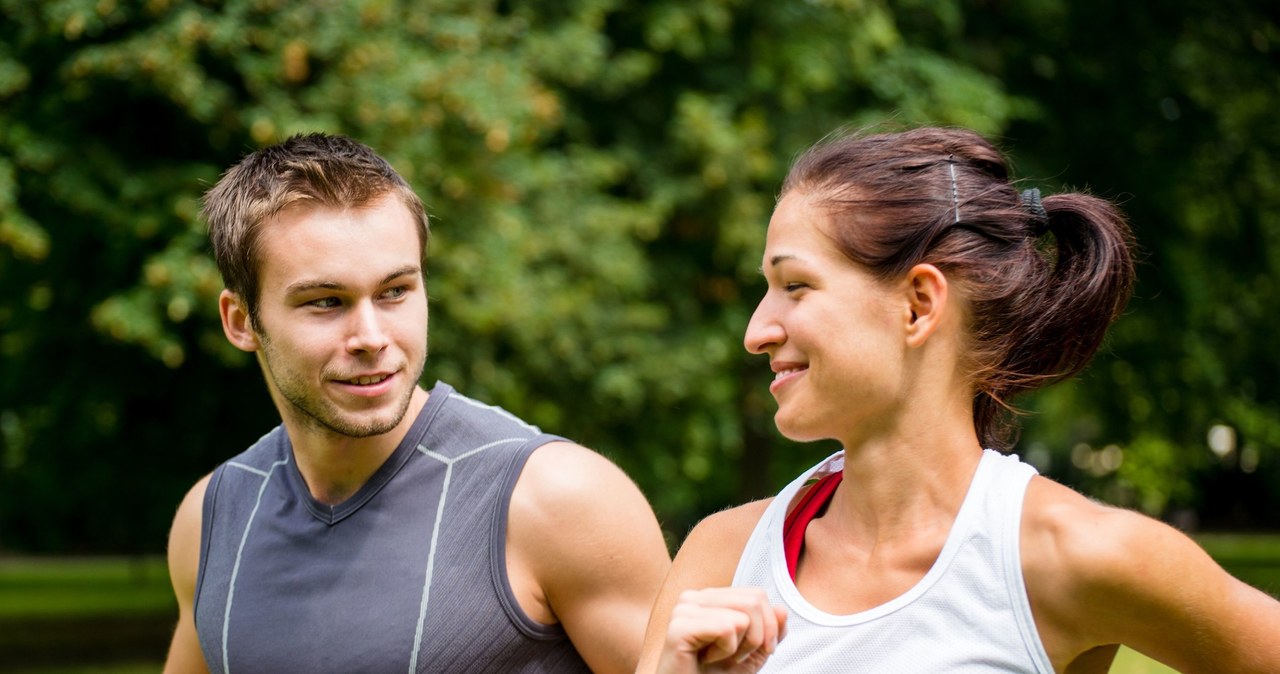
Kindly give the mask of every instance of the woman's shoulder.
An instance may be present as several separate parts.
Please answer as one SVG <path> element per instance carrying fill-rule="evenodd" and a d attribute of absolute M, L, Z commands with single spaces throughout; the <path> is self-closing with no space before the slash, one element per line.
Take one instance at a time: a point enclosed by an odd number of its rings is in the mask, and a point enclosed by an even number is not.
<path fill-rule="evenodd" d="M 1147 524 L 1141 515 L 1092 500 L 1062 484 L 1037 476 L 1028 485 L 1022 516 L 1020 550 L 1026 591 L 1045 650 L 1059 670 L 1099 644 L 1120 639 L 1105 639 L 1100 620 L 1095 619 L 1113 602 L 1123 602 L 1122 595 L 1143 581 L 1129 575 L 1140 554 L 1135 554 L 1135 533 L 1141 535 Z"/>
<path fill-rule="evenodd" d="M 1199 548 L 1190 539 L 1171 527 L 1145 515 L 1090 499 L 1066 486 L 1044 477 L 1034 477 L 1028 487 L 1023 511 L 1021 548 L 1024 574 L 1030 591 L 1049 589 L 1054 591 L 1041 595 L 1056 596 L 1069 604 L 1100 589 L 1142 582 L 1137 561 L 1154 552 L 1185 554 Z"/>
<path fill-rule="evenodd" d="M 707 587 L 730 585 L 742 553 L 750 537 L 773 499 L 769 498 L 722 510 L 708 516 L 695 525 L 683 542 L 677 555 L 676 565 L 685 572 L 687 587 Z"/>
<path fill-rule="evenodd" d="M 1167 525 L 1139 513 L 1093 500 L 1066 486 L 1038 475 L 1028 484 L 1021 527 L 1024 571 L 1034 571 L 1041 567 L 1055 575 L 1067 573 L 1072 577 L 1082 574 L 1088 576 L 1091 570 L 1110 572 L 1115 570 L 1104 568 L 1117 563 L 1126 566 L 1133 561 L 1129 555 L 1133 548 L 1149 544 L 1167 545 L 1176 538 L 1187 538 Z"/>
<path fill-rule="evenodd" d="M 1094 501 L 1054 481 L 1037 476 L 1028 487 L 1023 513 L 1020 548 L 1027 593 L 1046 650 L 1059 668 L 1093 647 L 1116 643 L 1127 644 L 1183 671 L 1204 671 L 1216 657 L 1219 663 L 1267 662 L 1267 668 L 1277 663 L 1280 653 L 1235 647 L 1274 636 L 1274 621 L 1280 618 L 1280 604 L 1228 575 L 1191 538 L 1171 526 L 1140 513 Z M 1225 671 L 1275 671 L 1234 665 Z"/>
<path fill-rule="evenodd" d="M 723 510 L 712 514 L 700 521 L 691 531 L 684 544 L 709 545 L 721 550 L 732 549 L 741 550 L 745 545 L 774 499 L 770 497 Z"/>
<path fill-rule="evenodd" d="M 737 532 L 744 528 L 750 531 L 760 519 L 774 500 L 773 496 L 728 508 L 712 514 L 703 519 L 696 527 L 706 527 L 726 533 Z"/>

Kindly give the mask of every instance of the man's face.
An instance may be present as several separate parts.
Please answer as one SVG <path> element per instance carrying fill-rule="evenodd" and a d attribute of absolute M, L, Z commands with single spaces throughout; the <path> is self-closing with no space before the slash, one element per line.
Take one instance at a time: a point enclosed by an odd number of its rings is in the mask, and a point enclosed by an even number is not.
<path fill-rule="evenodd" d="M 427 345 L 427 300 L 420 260 L 420 244 L 413 218 L 400 200 L 388 195 L 361 209 L 341 210 L 308 206 L 287 209 L 267 223 L 261 236 L 259 312 L 254 331 L 258 335 L 259 359 L 274 399 L 284 418 L 312 430 L 350 437 L 368 437 L 387 433 L 401 424 L 425 364 Z"/>

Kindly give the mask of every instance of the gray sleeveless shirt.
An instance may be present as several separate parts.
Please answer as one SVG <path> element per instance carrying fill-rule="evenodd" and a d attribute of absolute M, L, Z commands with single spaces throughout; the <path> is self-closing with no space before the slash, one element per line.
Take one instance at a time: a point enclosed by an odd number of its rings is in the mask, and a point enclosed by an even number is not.
<path fill-rule="evenodd" d="M 280 426 L 213 472 L 204 500 L 200 564 L 195 595 L 195 623 L 207 664 L 213 673 L 352 672 L 589 672 L 560 627 L 535 623 L 517 604 L 506 573 L 505 540 L 510 496 L 527 458 L 539 446 L 555 439 L 500 409 L 466 398 L 439 382 L 399 447 L 355 496 L 333 507 L 313 500 L 296 466 L 288 436 Z"/>

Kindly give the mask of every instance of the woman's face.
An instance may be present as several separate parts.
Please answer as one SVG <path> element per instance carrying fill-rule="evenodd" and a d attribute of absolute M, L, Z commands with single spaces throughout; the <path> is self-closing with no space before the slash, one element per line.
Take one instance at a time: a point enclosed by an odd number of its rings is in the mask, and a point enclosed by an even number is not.
<path fill-rule="evenodd" d="M 790 439 L 804 441 L 834 438 L 848 444 L 892 423 L 904 390 L 905 327 L 912 319 L 906 292 L 880 281 L 843 255 L 826 233 L 832 224 L 830 216 L 808 194 L 792 191 L 780 201 L 770 221 L 762 269 L 769 286 L 749 322 L 743 344 L 750 353 L 767 354 L 776 377 L 769 388 L 779 405 L 775 420 L 780 431 Z"/>

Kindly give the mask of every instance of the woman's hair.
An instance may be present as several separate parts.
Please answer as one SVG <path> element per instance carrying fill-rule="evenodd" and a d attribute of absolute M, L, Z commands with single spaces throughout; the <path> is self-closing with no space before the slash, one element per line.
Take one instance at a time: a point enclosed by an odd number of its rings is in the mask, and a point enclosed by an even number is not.
<path fill-rule="evenodd" d="M 844 255 L 883 280 L 898 278 L 920 262 L 935 265 L 961 290 L 967 308 L 968 342 L 964 356 L 975 390 L 972 418 L 983 446 L 1009 450 L 1019 430 L 1010 398 L 1071 376 L 1083 369 L 1098 349 L 1108 327 L 1127 304 L 1133 283 L 1132 236 L 1123 214 L 1109 201 L 1078 192 L 1039 197 L 1038 189 L 1020 193 L 1009 180 L 1005 159 L 993 145 L 976 133 L 963 129 L 921 128 L 903 132 L 839 136 L 812 147 L 795 162 L 783 185 L 782 194 L 797 190 L 816 200 L 833 217 L 830 235 Z"/>

